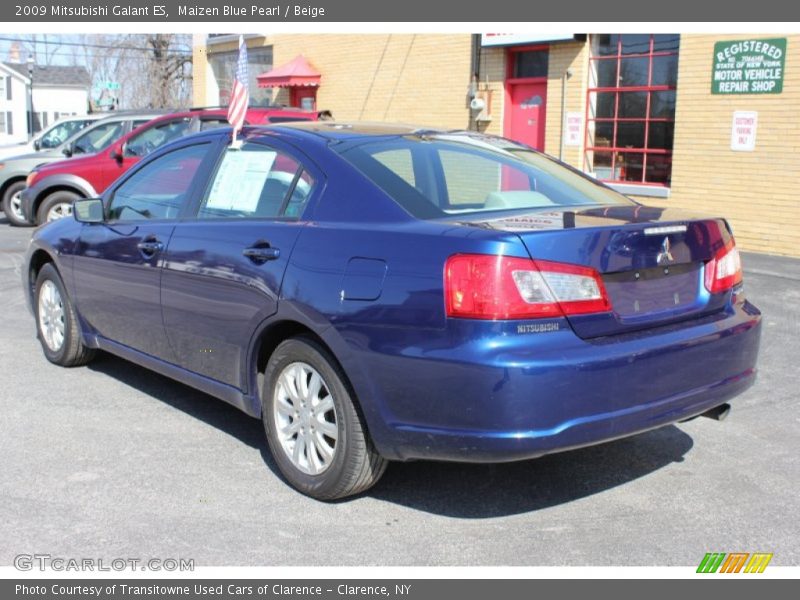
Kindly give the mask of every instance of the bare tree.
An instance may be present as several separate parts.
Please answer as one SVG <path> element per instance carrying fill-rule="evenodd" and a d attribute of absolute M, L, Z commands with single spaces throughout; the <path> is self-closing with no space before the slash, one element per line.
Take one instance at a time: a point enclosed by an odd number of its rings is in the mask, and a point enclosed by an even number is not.
<path fill-rule="evenodd" d="M 37 65 L 65 65 L 84 66 L 89 73 L 93 88 L 92 99 L 96 105 L 99 98 L 104 98 L 103 108 L 109 108 L 109 103 L 114 100 L 113 106 L 124 109 L 155 108 L 180 108 L 190 105 L 192 97 L 192 55 L 191 36 L 187 34 L 72 34 L 65 35 L 21 34 L 11 40 L 15 45 L 8 54 L 23 63 L 31 55 Z"/>
<path fill-rule="evenodd" d="M 191 84 L 192 62 L 190 36 L 177 34 L 125 35 L 88 34 L 80 36 L 82 44 L 74 48 L 73 64 L 85 65 L 96 88 L 95 95 L 110 93 L 102 90 L 106 82 L 119 83 L 119 89 L 112 92 L 120 108 L 130 109 L 147 108 L 178 108 L 190 105 L 192 95 Z"/>
<path fill-rule="evenodd" d="M 187 46 L 186 40 L 181 40 L 179 35 L 173 34 L 154 34 L 147 37 L 147 44 L 151 49 L 148 64 L 148 77 L 152 92 L 150 96 L 154 108 L 168 108 L 183 104 L 187 99 L 187 81 L 191 81 L 191 76 L 186 67 L 192 64 L 192 55 L 182 50 Z"/>

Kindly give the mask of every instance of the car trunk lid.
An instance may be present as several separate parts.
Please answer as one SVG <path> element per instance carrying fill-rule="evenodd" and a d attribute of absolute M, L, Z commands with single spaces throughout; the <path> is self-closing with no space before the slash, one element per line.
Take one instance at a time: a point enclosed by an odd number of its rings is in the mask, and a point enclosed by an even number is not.
<path fill-rule="evenodd" d="M 519 236 L 533 259 L 589 266 L 600 274 L 612 307 L 612 312 L 568 316 L 570 324 L 579 336 L 589 338 L 653 327 L 722 310 L 727 299 L 725 294 L 710 294 L 704 284 L 705 266 L 732 238 L 724 219 L 717 218 L 701 218 L 671 210 L 646 207 L 639 205 L 583 208 L 572 207 L 536 211 L 493 219 L 460 217 L 464 224 L 512 232 Z"/>

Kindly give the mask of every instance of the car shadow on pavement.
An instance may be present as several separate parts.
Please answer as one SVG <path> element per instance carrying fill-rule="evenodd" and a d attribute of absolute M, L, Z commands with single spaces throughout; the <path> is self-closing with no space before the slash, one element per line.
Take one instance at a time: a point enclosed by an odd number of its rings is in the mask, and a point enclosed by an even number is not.
<path fill-rule="evenodd" d="M 567 503 L 612 489 L 643 477 L 672 463 L 683 461 L 683 457 L 693 446 L 693 439 L 675 425 L 662 428 L 627 438 L 599 445 L 517 462 L 500 464 L 470 464 L 426 462 L 391 463 L 384 477 L 368 494 L 376 498 L 434 514 L 458 518 L 477 519 L 499 517 L 535 511 Z"/>
<path fill-rule="evenodd" d="M 376 499 L 443 516 L 474 519 L 499 517 L 535 511 L 562 504 L 603 492 L 643 477 L 673 463 L 683 461 L 683 457 L 693 446 L 692 438 L 676 426 L 667 426 L 649 432 L 592 447 L 574 450 L 525 461 L 502 464 L 472 464 L 419 461 L 404 463 L 391 463 L 381 481 L 362 496 Z M 282 481 L 282 477 L 269 451 L 260 420 L 251 418 L 232 406 L 187 386 L 111 355 L 101 354 L 89 367 L 134 388 L 259 450 L 267 467 Z"/>
<path fill-rule="evenodd" d="M 269 454 L 261 421 L 250 417 L 236 408 L 203 392 L 125 360 L 101 351 L 95 359 L 88 365 L 89 369 L 101 373 L 154 398 L 239 440 L 248 446 L 259 449 Z M 277 473 L 277 467 L 273 464 L 268 465 Z"/>

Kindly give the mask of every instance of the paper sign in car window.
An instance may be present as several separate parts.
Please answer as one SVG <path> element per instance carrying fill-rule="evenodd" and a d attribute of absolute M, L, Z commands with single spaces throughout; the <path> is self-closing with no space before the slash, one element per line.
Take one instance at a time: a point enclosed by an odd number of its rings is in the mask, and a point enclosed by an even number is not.
<path fill-rule="evenodd" d="M 217 173 L 206 203 L 206 208 L 236 211 L 248 213 L 255 212 L 267 177 L 277 156 L 276 152 L 264 151 L 229 150 L 225 155 Z"/>

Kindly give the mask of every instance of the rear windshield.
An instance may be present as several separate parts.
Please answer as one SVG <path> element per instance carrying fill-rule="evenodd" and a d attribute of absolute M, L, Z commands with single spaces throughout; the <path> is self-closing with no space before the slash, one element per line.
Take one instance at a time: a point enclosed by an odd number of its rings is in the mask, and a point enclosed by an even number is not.
<path fill-rule="evenodd" d="M 426 219 L 441 218 L 454 215 L 502 211 L 532 210 L 566 206 L 629 205 L 632 201 L 586 176 L 526 147 L 504 139 L 485 136 L 455 135 L 418 136 L 373 140 L 336 147 L 340 154 L 414 216 Z"/>

